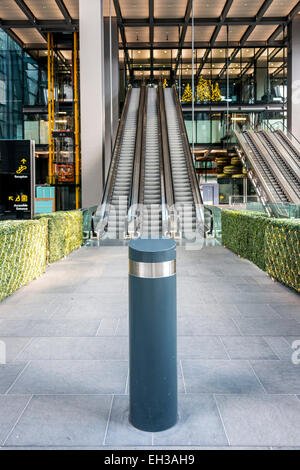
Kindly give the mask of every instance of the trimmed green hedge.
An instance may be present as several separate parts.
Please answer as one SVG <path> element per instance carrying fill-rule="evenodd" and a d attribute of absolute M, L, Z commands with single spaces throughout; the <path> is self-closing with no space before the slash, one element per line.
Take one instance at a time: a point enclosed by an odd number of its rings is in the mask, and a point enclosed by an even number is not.
<path fill-rule="evenodd" d="M 269 222 L 269 220 L 265 214 L 258 212 L 222 210 L 222 244 L 244 258 L 247 258 L 258 266 L 263 270 L 266 270 L 265 257 L 265 229 Z"/>
<path fill-rule="evenodd" d="M 265 254 L 267 271 L 272 278 L 276 279 L 300 292 L 300 219 L 271 219 L 266 229 L 265 244 Z"/>
<path fill-rule="evenodd" d="M 267 272 L 273 278 L 300 292 L 300 219 L 281 219 L 269 218 L 265 215 L 261 213 L 246 211 L 238 211 L 222 210 L 222 244 L 244 258 L 248 259 Z"/>
<path fill-rule="evenodd" d="M 17 290 L 39 276 L 45 271 L 47 260 L 47 220 L 29 220 L 27 221 L 6 221 L 0 222 L 0 302 Z"/>
<path fill-rule="evenodd" d="M 49 214 L 42 214 L 35 217 L 37 219 L 48 219 L 48 262 L 51 263 L 62 259 L 67 255 L 81 246 L 83 242 L 83 216 L 82 211 L 76 210 L 72 211 L 60 211 Z"/>

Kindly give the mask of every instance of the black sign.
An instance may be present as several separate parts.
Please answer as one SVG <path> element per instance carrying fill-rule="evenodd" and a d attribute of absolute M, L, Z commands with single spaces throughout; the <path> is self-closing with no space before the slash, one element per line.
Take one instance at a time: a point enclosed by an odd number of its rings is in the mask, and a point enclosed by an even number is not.
<path fill-rule="evenodd" d="M 27 140 L 0 140 L 0 219 L 28 219 L 33 217 L 34 213 L 34 142 Z"/>
<path fill-rule="evenodd" d="M 71 130 L 55 130 L 53 131 L 52 132 L 52 137 L 55 138 L 73 138 L 74 132 Z"/>

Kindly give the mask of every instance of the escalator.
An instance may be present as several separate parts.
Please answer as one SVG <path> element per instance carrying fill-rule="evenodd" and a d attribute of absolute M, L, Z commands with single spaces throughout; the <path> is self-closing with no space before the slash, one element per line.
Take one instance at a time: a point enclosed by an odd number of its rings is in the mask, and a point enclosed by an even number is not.
<path fill-rule="evenodd" d="M 247 130 L 249 131 L 235 132 L 240 148 L 237 147 L 237 151 L 255 188 L 260 200 L 263 205 L 267 208 L 268 204 L 272 204 L 278 207 L 281 205 L 292 203 L 299 203 L 299 198 L 300 180 L 284 154 L 279 150 L 273 138 L 265 131 Z"/>
<path fill-rule="evenodd" d="M 300 204 L 300 168 L 294 167 L 293 162 L 283 148 L 281 148 L 274 138 L 272 133 L 264 130 L 257 132 L 259 137 L 264 144 L 269 154 L 273 161 L 273 165 L 276 169 L 280 171 L 281 175 L 281 181 L 288 195 L 289 201 L 294 204 Z"/>
<path fill-rule="evenodd" d="M 104 192 L 103 199 L 93 217 L 93 232 L 102 236 L 107 232 L 111 238 L 123 238 L 126 229 L 125 225 L 128 208 L 130 204 L 132 183 L 132 177 L 136 152 L 139 115 L 143 107 L 144 89 L 134 88 L 130 88 L 127 93 L 123 111 L 118 130 L 112 158 Z"/>
<path fill-rule="evenodd" d="M 93 230 L 95 235 L 103 239 L 106 234 L 111 239 L 125 239 L 139 236 L 150 237 L 167 236 L 183 238 L 196 230 L 202 229 L 203 218 L 203 206 L 184 123 L 181 108 L 176 89 L 167 89 L 142 86 L 141 88 L 132 88 L 128 92 L 119 127 L 103 199 L 93 218 Z"/>

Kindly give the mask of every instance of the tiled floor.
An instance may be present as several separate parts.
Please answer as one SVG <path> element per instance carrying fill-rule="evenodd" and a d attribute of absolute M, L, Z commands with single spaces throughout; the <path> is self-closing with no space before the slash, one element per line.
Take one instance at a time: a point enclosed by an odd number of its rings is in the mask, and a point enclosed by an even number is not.
<path fill-rule="evenodd" d="M 271 448 L 300 448 L 300 366 L 292 363 L 293 341 L 300 340 L 300 296 L 272 280 L 252 264 L 217 245 L 193 252 L 178 247 L 178 296 L 179 422 L 172 430 L 154 434 L 138 431 L 128 424 L 127 247 L 83 248 L 65 260 L 49 267 L 46 274 L 0 304 L 0 338 L 7 348 L 7 363 L 0 366 L 0 444 L 2 448 L 144 448 Z"/>

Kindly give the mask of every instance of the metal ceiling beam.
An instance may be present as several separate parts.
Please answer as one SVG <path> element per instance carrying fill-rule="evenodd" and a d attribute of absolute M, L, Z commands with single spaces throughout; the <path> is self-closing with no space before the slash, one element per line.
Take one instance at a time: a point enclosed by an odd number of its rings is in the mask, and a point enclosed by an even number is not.
<path fill-rule="evenodd" d="M 178 66 L 179 66 L 180 61 L 182 53 L 182 48 L 184 44 L 187 30 L 189 23 L 192 9 L 193 1 L 194 0 L 188 0 L 187 3 L 184 20 L 184 24 L 182 27 L 182 29 L 179 41 L 178 52 L 176 61 L 175 65 L 175 69 L 174 73 L 176 77 L 176 75 Z"/>
<path fill-rule="evenodd" d="M 47 51 L 47 44 L 45 43 L 24 43 L 23 45 L 23 49 L 27 51 L 32 51 L 37 50 L 35 51 L 43 50 Z M 72 50 L 73 48 L 73 46 L 71 42 L 69 41 L 66 43 L 61 43 L 58 41 L 59 42 L 55 44 L 56 49 L 59 50 Z"/>
<path fill-rule="evenodd" d="M 224 41 L 216 42 L 212 47 L 208 41 L 194 41 L 195 49 L 210 49 L 227 48 L 227 42 Z M 132 43 L 126 43 L 126 50 L 150 50 L 150 42 L 134 42 Z M 163 50 L 178 49 L 178 42 L 162 42 L 154 43 L 154 50 Z M 255 48 L 266 47 L 266 41 L 247 41 L 243 47 L 246 48 Z M 287 41 L 286 39 L 282 41 L 275 40 L 268 44 L 269 47 L 282 47 L 287 45 Z M 230 42 L 230 48 L 241 48 L 241 47 L 238 41 Z M 181 49 L 191 49 L 191 42 L 185 42 Z M 122 43 L 118 45 L 120 49 L 125 49 Z"/>
<path fill-rule="evenodd" d="M 283 63 L 280 67 L 275 70 L 275 71 L 270 75 L 274 77 L 284 70 L 284 68 L 288 65 L 285 63 Z"/>
<path fill-rule="evenodd" d="M 210 40 L 210 47 L 212 47 L 216 41 L 218 35 L 226 19 L 228 13 L 232 5 L 233 1 L 234 0 L 227 0 L 222 11 L 219 21 L 219 23 L 215 28 Z M 196 75 L 195 81 L 197 83 L 201 73 L 204 65 L 208 58 L 211 49 L 207 49 L 201 61 L 197 72 Z"/>
<path fill-rule="evenodd" d="M 245 74 L 253 65 L 258 58 L 265 52 L 266 48 L 261 48 L 255 55 L 251 60 L 249 64 L 244 68 L 238 78 L 242 78 Z"/>
<path fill-rule="evenodd" d="M 259 10 L 255 18 L 255 22 L 249 26 L 243 35 L 241 39 L 241 46 L 245 43 L 252 33 L 257 25 L 260 24 L 261 21 L 263 17 L 272 4 L 274 0 L 265 0 Z"/>
<path fill-rule="evenodd" d="M 8 30 L 5 30 L 6 34 L 14 40 L 19 46 L 23 48 L 24 46 L 24 45 L 22 41 L 15 33 L 15 32 L 10 29 L 6 29 Z"/>
<path fill-rule="evenodd" d="M 64 17 L 67 24 L 72 22 L 72 18 L 69 13 L 68 9 L 66 7 L 63 0 L 55 0 L 56 3 L 60 11 Z"/>
<path fill-rule="evenodd" d="M 184 27 L 186 23 L 185 18 L 155 18 L 153 22 L 154 27 L 165 27 L 169 26 L 180 27 Z M 251 25 L 257 23 L 256 17 L 231 17 L 224 19 L 224 25 L 236 26 L 243 25 Z M 125 18 L 122 23 L 124 27 L 149 27 L 150 23 L 148 18 Z M 194 18 L 194 22 L 195 26 L 218 26 L 220 23 L 220 17 L 214 18 Z M 282 17 L 267 17 L 261 18 L 261 24 L 272 25 L 285 24 L 288 20 L 288 16 Z M 191 26 L 193 20 L 189 19 L 187 26 Z"/>
<path fill-rule="evenodd" d="M 293 9 L 292 9 L 287 18 L 287 20 L 285 24 L 280 24 L 276 29 L 271 35 L 268 39 L 268 43 L 270 41 L 273 41 L 283 30 L 285 26 L 291 22 L 295 15 L 296 16 L 300 11 L 300 2 L 299 0 Z"/>
<path fill-rule="evenodd" d="M 246 46 L 245 45 L 247 40 L 257 25 L 261 24 L 264 15 L 267 11 L 273 2 L 273 0 L 265 0 L 259 10 L 255 18 L 255 22 L 249 26 L 243 35 L 240 41 L 240 47 Z M 235 58 L 238 53 L 240 49 L 241 48 L 237 48 L 231 55 L 226 65 L 222 70 L 219 75 L 219 78 L 223 77 L 222 76 L 228 68 L 233 59 Z"/>
<path fill-rule="evenodd" d="M 37 21 L 37 20 L 33 13 L 32 12 L 24 2 L 23 0 L 13 0 L 33 25 L 35 25 Z"/>
<path fill-rule="evenodd" d="M 68 31 L 79 31 L 79 20 L 72 20 L 72 22 L 67 24 L 64 20 L 37 20 L 37 21 L 34 27 L 45 32 L 54 28 L 61 32 Z M 3 29 L 8 29 L 12 28 L 16 29 L 20 28 L 24 29 L 33 28 L 33 24 L 27 20 L 4 20 L 0 19 L 0 27 Z"/>
<path fill-rule="evenodd" d="M 113 0 L 115 10 L 120 33 L 122 41 L 124 52 L 126 62 L 128 66 L 129 71 L 130 69 L 130 61 L 128 53 L 127 43 L 126 39 L 125 30 L 123 23 L 123 20 L 120 7 L 119 0 Z"/>
<path fill-rule="evenodd" d="M 14 1 L 16 4 L 25 15 L 31 23 L 35 28 L 37 24 L 37 19 L 29 8 L 25 3 L 23 0 L 14 0 Z M 43 32 L 39 31 L 42 36 L 45 39 L 43 40 L 47 40 L 47 37 Z"/>

